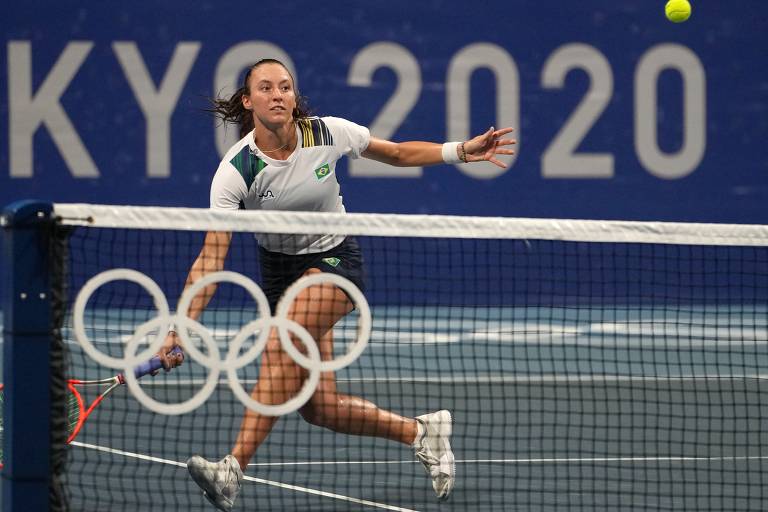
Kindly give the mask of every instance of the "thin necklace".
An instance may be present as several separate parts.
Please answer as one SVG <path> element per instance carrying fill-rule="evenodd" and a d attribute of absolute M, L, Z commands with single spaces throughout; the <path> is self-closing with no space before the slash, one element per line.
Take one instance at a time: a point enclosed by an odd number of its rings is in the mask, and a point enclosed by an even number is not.
<path fill-rule="evenodd" d="M 287 143 L 282 146 L 271 150 L 264 150 L 260 148 L 259 148 L 262 153 L 272 153 L 284 149 L 289 146 L 292 142 L 292 136 Z"/>

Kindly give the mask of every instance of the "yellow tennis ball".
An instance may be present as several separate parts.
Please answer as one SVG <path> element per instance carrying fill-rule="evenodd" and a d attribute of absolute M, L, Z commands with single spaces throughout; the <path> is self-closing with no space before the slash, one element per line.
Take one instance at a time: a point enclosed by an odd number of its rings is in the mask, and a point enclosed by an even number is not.
<path fill-rule="evenodd" d="M 688 0 L 669 0 L 666 4 L 665 8 L 666 16 L 669 20 L 675 23 L 680 23 L 685 21 L 691 16 L 691 6 Z"/>

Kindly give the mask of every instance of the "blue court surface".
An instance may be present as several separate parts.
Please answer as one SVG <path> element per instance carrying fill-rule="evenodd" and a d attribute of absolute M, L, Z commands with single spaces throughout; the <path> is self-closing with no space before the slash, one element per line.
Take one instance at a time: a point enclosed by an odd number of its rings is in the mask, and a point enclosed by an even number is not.
<path fill-rule="evenodd" d="M 550 308 L 409 310 L 398 318 L 393 310 L 375 310 L 371 344 L 357 362 L 337 374 L 339 390 L 376 402 L 379 406 L 409 417 L 445 407 L 455 415 L 452 443 L 457 462 L 457 481 L 449 501 L 437 502 L 424 470 L 406 446 L 384 440 L 338 434 L 307 424 L 296 412 L 280 420 L 251 463 L 235 510 L 358 511 L 575 510 L 584 511 L 707 510 L 756 511 L 768 508 L 768 374 L 768 327 L 765 309 L 682 307 L 673 311 L 660 308 L 607 309 L 601 308 L 555 309 Z M 200 409 L 177 417 L 148 412 L 122 387 L 101 406 L 69 451 L 68 489 L 73 510 L 212 510 L 182 466 L 186 458 L 197 453 L 213 460 L 229 453 L 243 410 L 224 379 Z M 205 369 L 192 362 L 177 371 L 142 381 L 147 391 L 159 400 L 181 401 L 200 388 Z M 70 341 L 72 373 L 111 375 L 114 370 L 100 369 Z"/>

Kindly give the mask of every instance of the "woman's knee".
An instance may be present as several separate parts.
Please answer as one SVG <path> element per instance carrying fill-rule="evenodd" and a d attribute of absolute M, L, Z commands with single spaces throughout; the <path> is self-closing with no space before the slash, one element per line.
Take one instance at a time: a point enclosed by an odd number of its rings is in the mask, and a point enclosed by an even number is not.
<path fill-rule="evenodd" d="M 274 339 L 269 341 L 263 355 L 259 375 L 259 382 L 268 382 L 271 387 L 279 386 L 282 389 L 299 389 L 303 380 L 301 369 L 290 356 L 281 349 L 279 342 L 273 343 Z"/>
<path fill-rule="evenodd" d="M 339 405 L 339 398 L 337 394 L 333 392 L 316 392 L 311 398 L 306 405 L 302 407 L 299 411 L 301 415 L 308 423 L 319 426 L 327 426 L 335 421 Z"/>
<path fill-rule="evenodd" d="M 313 405 L 311 402 L 309 402 L 303 406 L 299 409 L 299 413 L 306 422 L 313 425 L 320 426 L 322 422 Z"/>

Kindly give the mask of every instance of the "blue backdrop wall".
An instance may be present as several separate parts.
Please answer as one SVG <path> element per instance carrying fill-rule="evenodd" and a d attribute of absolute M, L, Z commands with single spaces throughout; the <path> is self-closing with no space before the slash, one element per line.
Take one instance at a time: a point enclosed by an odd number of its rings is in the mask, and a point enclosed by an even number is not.
<path fill-rule="evenodd" d="M 684 24 L 669 23 L 663 15 L 664 0 L 499 1 L 451 2 L 312 2 L 301 0 L 265 4 L 221 1 L 83 2 L 3 2 L 0 18 L 5 47 L 0 62 L 0 204 L 31 197 L 52 201 L 207 207 L 209 184 L 221 155 L 235 139 L 233 128 L 224 133 L 203 110 L 212 95 L 232 93 L 248 65 L 263 57 L 278 57 L 295 70 L 299 86 L 318 115 L 337 115 L 371 127 L 375 135 L 396 140 L 463 140 L 492 126 L 515 126 L 520 146 L 504 171 L 489 164 L 405 170 L 376 166 L 366 160 L 341 164 L 338 174 L 348 211 L 753 223 L 768 223 L 768 174 L 768 3 L 750 0 L 734 10 L 730 2 L 694 1 L 694 16 Z"/>
<path fill-rule="evenodd" d="M 357 162 L 342 166 L 339 175 L 348 210 L 483 215 L 768 223 L 768 71 L 764 54 L 768 45 L 768 3 L 751 1 L 732 11 L 729 2 L 695 1 L 693 18 L 680 25 L 665 20 L 662 1 L 448 2 L 285 2 L 267 5 L 229 2 L 5 2 L 0 22 L 6 39 L 0 57 L 0 140 L 0 204 L 27 197 L 64 201 L 154 205 L 207 206 L 209 183 L 224 147 L 234 141 L 233 130 L 221 141 L 212 119 L 202 112 L 208 96 L 232 91 L 247 64 L 268 55 L 284 59 L 296 70 L 300 87 L 318 115 L 338 115 L 371 127 L 375 135 L 396 140 L 419 139 L 439 141 L 465 138 L 491 126 L 515 125 L 520 152 L 504 172 L 487 163 L 463 169 L 451 166 L 399 171 Z"/>

